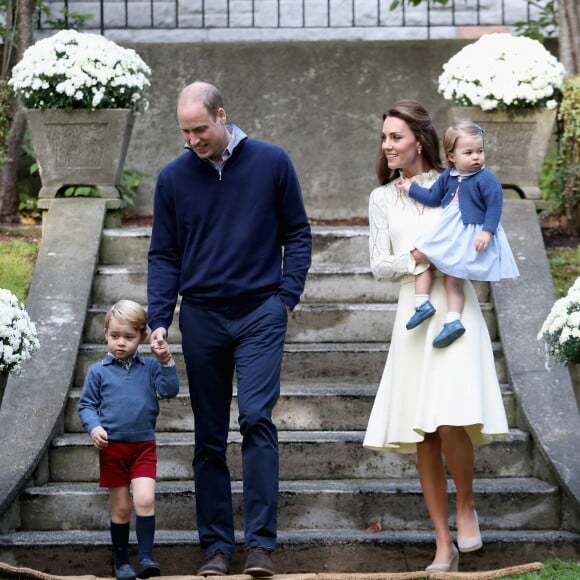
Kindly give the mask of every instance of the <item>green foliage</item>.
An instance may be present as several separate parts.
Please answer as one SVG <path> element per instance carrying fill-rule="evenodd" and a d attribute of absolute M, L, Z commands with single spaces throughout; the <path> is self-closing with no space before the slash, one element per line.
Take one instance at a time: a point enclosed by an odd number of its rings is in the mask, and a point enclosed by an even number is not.
<path fill-rule="evenodd" d="M 558 214 L 564 213 L 564 205 L 562 197 L 555 192 L 562 192 L 564 184 L 561 178 L 561 175 L 558 170 L 558 159 L 557 152 L 555 151 L 545 158 L 539 181 L 539 185 L 543 199 L 549 202 L 551 212 Z"/>
<path fill-rule="evenodd" d="M 139 187 L 146 175 L 138 170 L 124 170 L 121 177 L 118 187 L 121 198 L 127 205 L 132 206 L 138 193 Z M 70 185 L 62 190 L 63 197 L 100 197 L 100 193 L 97 187 L 88 185 Z"/>
<path fill-rule="evenodd" d="M 402 6 L 406 4 L 413 6 L 419 6 L 423 0 L 393 0 L 390 6 L 390 10 L 394 10 L 400 5 Z M 449 0 L 433 0 L 433 4 L 439 4 L 445 6 L 449 3 Z"/>
<path fill-rule="evenodd" d="M 562 99 L 558 113 L 558 149 L 555 156 L 550 156 L 545 160 L 540 185 L 544 198 L 550 205 L 553 212 L 565 215 L 566 219 L 566 229 L 568 233 L 580 235 L 580 74 L 565 79 Z"/>
<path fill-rule="evenodd" d="M 43 21 L 43 25 L 51 29 L 58 30 L 70 29 L 79 31 L 85 29 L 86 23 L 94 18 L 94 14 L 83 14 L 71 11 L 65 6 L 60 9 L 56 17 L 53 17 L 53 12 L 51 7 L 43 2 L 40 2 L 39 11 L 46 17 Z"/>
<path fill-rule="evenodd" d="M 37 207 L 38 197 L 30 195 L 28 191 L 20 191 L 19 195 L 18 212 L 22 221 L 28 223 L 28 222 L 33 223 L 41 219 L 41 211 Z"/>
<path fill-rule="evenodd" d="M 100 197 L 99 191 L 97 187 L 84 185 L 71 185 L 64 188 L 60 191 L 63 197 Z"/>
<path fill-rule="evenodd" d="M 514 22 L 514 33 L 519 36 L 525 36 L 539 41 L 543 43 L 547 38 L 557 36 L 558 28 L 558 13 L 557 0 L 527 0 L 535 9 L 539 9 L 539 16 L 534 20 Z M 416 7 L 423 3 L 424 0 L 392 0 L 390 6 L 390 10 L 394 10 L 401 6 L 408 5 Z M 433 4 L 438 4 L 442 6 L 447 6 L 450 0 L 432 0 Z M 466 4 L 469 1 L 465 0 Z"/>
<path fill-rule="evenodd" d="M 127 205 L 132 206 L 134 205 L 134 201 L 138 193 L 140 184 L 148 180 L 148 179 L 144 173 L 138 170 L 133 169 L 131 170 L 124 170 L 122 174 L 120 182 L 118 186 L 123 200 Z"/>
<path fill-rule="evenodd" d="M 544 43 L 546 38 L 555 36 L 558 29 L 557 8 L 555 0 L 535 0 L 533 4 L 535 8 L 540 10 L 540 13 L 536 20 L 526 21 L 519 21 L 514 24 L 514 30 L 517 35 L 526 36 Z"/>

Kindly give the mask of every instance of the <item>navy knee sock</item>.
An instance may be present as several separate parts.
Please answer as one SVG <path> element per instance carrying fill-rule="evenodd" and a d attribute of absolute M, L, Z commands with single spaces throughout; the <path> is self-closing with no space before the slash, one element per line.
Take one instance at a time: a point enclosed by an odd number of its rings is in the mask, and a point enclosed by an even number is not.
<path fill-rule="evenodd" d="M 154 540 L 156 522 L 155 515 L 149 516 L 140 516 L 136 515 L 136 531 L 139 553 L 139 562 L 145 558 L 152 559 L 152 555 Z"/>
<path fill-rule="evenodd" d="M 129 535 L 130 525 L 129 523 L 123 524 L 118 524 L 111 521 L 110 526 L 110 530 L 115 562 L 116 567 L 129 563 Z"/>

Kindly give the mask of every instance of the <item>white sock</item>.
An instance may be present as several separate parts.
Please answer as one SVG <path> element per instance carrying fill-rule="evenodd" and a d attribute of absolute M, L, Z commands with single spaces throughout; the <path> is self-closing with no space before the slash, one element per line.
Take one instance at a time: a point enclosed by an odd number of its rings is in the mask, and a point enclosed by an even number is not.
<path fill-rule="evenodd" d="M 415 297 L 416 307 L 418 308 L 419 307 L 429 300 L 430 295 L 428 294 L 416 294 Z"/>
<path fill-rule="evenodd" d="M 446 316 L 446 318 L 445 323 L 449 323 L 454 321 L 457 320 L 461 320 L 461 313 L 457 312 L 448 312 Z"/>

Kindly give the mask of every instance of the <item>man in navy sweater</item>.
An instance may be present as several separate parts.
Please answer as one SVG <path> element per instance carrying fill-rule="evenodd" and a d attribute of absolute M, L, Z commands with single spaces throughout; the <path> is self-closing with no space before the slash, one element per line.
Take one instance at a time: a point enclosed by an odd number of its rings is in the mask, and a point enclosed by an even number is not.
<path fill-rule="evenodd" d="M 197 575 L 226 575 L 235 546 L 230 476 L 226 460 L 226 454 L 233 376 L 236 371 L 240 431 L 243 437 L 242 449 L 244 528 L 247 557 L 243 572 L 257 577 L 275 574 L 270 554 L 275 549 L 277 536 L 278 454 L 277 431 L 271 415 L 280 393 L 280 375 L 288 313 L 299 303 L 311 261 L 312 237 L 297 176 L 287 153 L 279 147 L 247 137 L 238 126 L 227 122 L 222 96 L 215 86 L 197 81 L 183 88 L 177 103 L 177 120 L 188 150 L 161 170 L 156 184 L 148 277 L 148 311 L 152 341 L 165 342 L 179 293 L 182 298 L 179 321 L 195 426 L 195 448 L 193 460 L 199 538 L 205 561 Z"/>

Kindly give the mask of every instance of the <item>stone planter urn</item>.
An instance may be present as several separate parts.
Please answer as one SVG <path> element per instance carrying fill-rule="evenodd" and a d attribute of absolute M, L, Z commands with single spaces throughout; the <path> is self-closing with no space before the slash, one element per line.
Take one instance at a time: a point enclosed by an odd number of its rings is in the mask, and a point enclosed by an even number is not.
<path fill-rule="evenodd" d="M 451 122 L 468 120 L 482 126 L 485 130 L 484 139 L 486 155 L 486 166 L 495 173 L 502 184 L 513 186 L 521 191 L 526 199 L 540 199 L 539 179 L 543 164 L 554 133 L 554 124 L 556 116 L 556 109 L 531 110 L 514 113 L 482 111 L 479 107 L 452 107 L 450 113 Z"/>
<path fill-rule="evenodd" d="M 74 110 L 45 110 L 27 109 L 25 112 L 33 146 L 38 164 L 42 186 L 38 198 L 54 198 L 62 187 L 73 185 L 91 185 L 98 188 L 103 198 L 119 198 L 120 194 L 117 188 L 121 177 L 135 117 L 134 111 L 127 109 Z"/>

